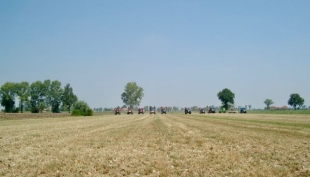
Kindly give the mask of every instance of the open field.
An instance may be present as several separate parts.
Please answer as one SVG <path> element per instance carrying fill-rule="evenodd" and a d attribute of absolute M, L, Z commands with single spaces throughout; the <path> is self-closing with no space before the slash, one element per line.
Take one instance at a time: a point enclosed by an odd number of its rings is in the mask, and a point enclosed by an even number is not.
<path fill-rule="evenodd" d="M 0 119 L 0 176 L 310 176 L 310 115 L 280 115 L 258 114 L 211 114 L 201 115 L 197 114 L 187 115 L 182 114 L 152 115 L 147 114 L 141 115 L 123 115 L 118 116 L 112 115 L 104 115 L 89 117 L 68 117 L 25 119 Z"/>
<path fill-rule="evenodd" d="M 255 114 L 310 114 L 310 110 L 247 110 L 248 113 Z"/>

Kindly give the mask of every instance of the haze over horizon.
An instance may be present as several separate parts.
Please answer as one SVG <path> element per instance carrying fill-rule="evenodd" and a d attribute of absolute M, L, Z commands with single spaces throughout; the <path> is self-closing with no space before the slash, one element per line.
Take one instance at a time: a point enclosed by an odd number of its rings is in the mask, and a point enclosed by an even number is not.
<path fill-rule="evenodd" d="M 194 106 L 221 105 L 216 93 L 227 87 L 235 94 L 235 106 L 252 105 L 252 108 L 265 108 L 264 100 L 270 97 L 274 102 L 273 106 L 288 106 L 287 102 L 291 93 L 297 93 L 305 99 L 305 105 L 309 106 L 310 96 L 309 68 L 310 64 L 310 1 L 305 0 L 295 1 L 244 1 L 144 1 L 57 1 L 17 1 L 0 1 L 0 86 L 8 81 L 13 82 L 26 81 L 30 83 L 40 80 L 59 80 L 64 85 L 69 82 L 80 101 L 84 100 L 93 108 L 123 106 L 121 95 L 127 82 L 135 82 L 144 89 L 144 96 L 140 106 Z"/>

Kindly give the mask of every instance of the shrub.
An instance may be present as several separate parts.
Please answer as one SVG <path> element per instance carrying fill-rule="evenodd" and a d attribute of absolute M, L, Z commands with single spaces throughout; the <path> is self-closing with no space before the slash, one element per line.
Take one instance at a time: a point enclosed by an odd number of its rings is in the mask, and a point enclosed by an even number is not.
<path fill-rule="evenodd" d="M 93 116 L 93 110 L 91 109 L 87 109 L 86 112 L 85 116 Z"/>
<path fill-rule="evenodd" d="M 76 109 L 72 111 L 72 116 L 83 116 L 83 112 L 79 110 Z"/>
<path fill-rule="evenodd" d="M 39 113 L 39 108 L 35 107 L 32 107 L 31 110 L 32 113 Z"/>
<path fill-rule="evenodd" d="M 90 110 L 90 108 L 86 102 L 82 101 L 78 101 L 74 104 L 74 108 L 72 114 L 74 116 L 93 116 L 93 112 L 91 108 Z"/>

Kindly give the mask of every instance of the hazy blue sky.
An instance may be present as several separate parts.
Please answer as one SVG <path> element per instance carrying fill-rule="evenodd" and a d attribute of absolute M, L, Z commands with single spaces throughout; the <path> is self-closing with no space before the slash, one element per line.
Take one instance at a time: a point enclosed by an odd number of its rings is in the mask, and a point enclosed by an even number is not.
<path fill-rule="evenodd" d="M 122 105 L 121 95 L 127 82 L 133 81 L 144 88 L 144 96 L 141 105 L 172 106 L 192 106 L 221 105 L 216 93 L 227 87 L 234 93 L 236 106 L 250 104 L 255 108 L 264 108 L 264 99 L 269 98 L 275 102 L 275 106 L 286 106 L 290 93 L 298 93 L 306 100 L 305 104 L 309 106 L 310 96 L 310 0 L 284 0 L 232 1 L 228 0 L 210 1 L 206 0 L 198 1 L 167 1 L 123 0 L 87 1 L 65 0 L 41 1 L 37 0 L 15 1 L 0 1 L 0 2 L 0 86 L 8 81 L 16 82 L 25 81 L 31 82 L 48 79 L 61 81 L 63 85 L 70 83 L 79 99 L 85 101 L 92 107 L 111 107 Z"/>

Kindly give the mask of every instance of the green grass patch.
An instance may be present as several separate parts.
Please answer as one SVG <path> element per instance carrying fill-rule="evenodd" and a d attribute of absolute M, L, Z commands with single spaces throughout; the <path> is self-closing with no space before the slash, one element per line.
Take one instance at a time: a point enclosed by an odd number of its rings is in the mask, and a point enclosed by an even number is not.
<path fill-rule="evenodd" d="M 242 122 L 251 123 L 266 124 L 271 125 L 284 126 L 288 126 L 298 128 L 305 128 L 310 129 L 310 123 L 302 123 L 278 121 L 269 121 L 265 120 L 249 119 L 230 117 L 206 117 L 208 118 L 217 119 L 215 120 L 229 121 Z"/>
<path fill-rule="evenodd" d="M 310 110 L 247 110 L 248 113 L 253 114 L 310 114 Z"/>

